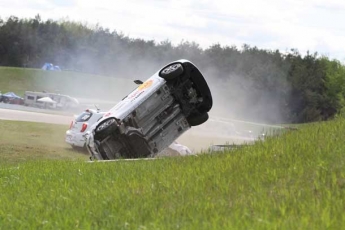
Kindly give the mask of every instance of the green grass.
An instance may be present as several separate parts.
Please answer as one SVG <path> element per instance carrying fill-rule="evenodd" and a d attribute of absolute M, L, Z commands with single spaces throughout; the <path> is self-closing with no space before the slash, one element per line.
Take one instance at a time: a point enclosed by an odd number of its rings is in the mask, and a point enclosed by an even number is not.
<path fill-rule="evenodd" d="M 69 71 L 63 71 L 59 72 L 53 71 L 46 71 L 39 69 L 4 67 L 0 67 L 0 91 L 4 93 L 12 91 L 21 96 L 23 96 L 25 91 L 40 91 L 44 90 L 48 92 L 67 94 L 76 97 L 88 97 L 107 98 L 111 100 L 116 100 L 123 97 L 125 92 L 127 93 L 134 88 L 134 83 L 130 80 L 126 79 L 126 75 L 121 78 L 117 78 L 95 75 Z"/>
<path fill-rule="evenodd" d="M 297 131 L 287 132 L 280 136 L 223 154 L 209 154 L 187 157 L 164 158 L 153 161 L 129 161 L 101 163 L 88 163 L 83 160 L 85 156 L 81 154 L 72 154 L 63 143 L 63 131 L 67 128 L 55 125 L 0 121 L 1 130 L 8 130 L 1 133 L 0 206 L 0 229 L 343 229 L 345 222 L 345 146 L 343 141 L 345 134 L 345 119 L 338 119 L 334 121 L 306 125 Z M 60 132 L 51 135 L 52 130 Z M 55 142 L 47 142 L 54 138 Z M 10 134 L 6 134 L 10 128 Z M 9 145 L 13 147 L 3 147 Z"/>
<path fill-rule="evenodd" d="M 15 165 L 22 162 L 26 162 L 30 160 L 69 159 L 85 159 L 87 155 L 83 154 L 77 153 L 64 141 L 64 135 L 69 126 L 30 122 L 8 121 L 0 120 L 0 167 L 8 165 Z"/>

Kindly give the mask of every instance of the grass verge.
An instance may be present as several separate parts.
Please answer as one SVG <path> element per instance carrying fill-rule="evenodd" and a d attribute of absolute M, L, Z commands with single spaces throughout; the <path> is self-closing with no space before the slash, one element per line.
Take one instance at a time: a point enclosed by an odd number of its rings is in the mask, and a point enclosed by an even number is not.
<path fill-rule="evenodd" d="M 64 159 L 84 159 L 88 157 L 85 154 L 81 154 L 74 151 L 68 144 L 64 142 L 64 136 L 68 127 L 64 125 L 58 125 L 32 122 L 10 121 L 0 120 L 0 167 L 8 165 L 16 165 L 19 163 L 26 162 L 32 160 Z"/>
<path fill-rule="evenodd" d="M 90 163 L 79 161 L 80 157 L 70 157 L 61 140 L 62 133 L 56 132 L 54 142 L 48 142 L 34 138 L 32 134 L 39 135 L 47 140 L 51 130 L 66 129 L 55 125 L 7 122 L 0 121 L 1 128 L 11 128 L 10 134 L 1 136 L 1 146 L 11 144 L 13 148 L 1 147 L 1 155 L 5 148 L 6 158 L 1 157 L 0 184 L 1 189 L 0 204 L 0 229 L 342 229 L 345 222 L 345 163 L 343 138 L 345 134 L 345 119 L 308 125 L 294 132 L 287 132 L 281 136 L 268 138 L 263 142 L 221 154 L 209 154 L 187 157 L 165 158 L 152 161 L 125 161 L 106 163 Z M 25 160 L 21 157 L 30 154 L 39 155 Z M 30 151 L 23 151 L 26 146 L 31 146 Z"/>

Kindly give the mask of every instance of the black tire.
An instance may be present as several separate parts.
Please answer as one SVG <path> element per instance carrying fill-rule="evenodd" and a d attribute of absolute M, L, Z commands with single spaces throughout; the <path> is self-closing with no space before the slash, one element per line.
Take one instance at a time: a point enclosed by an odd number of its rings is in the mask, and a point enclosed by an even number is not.
<path fill-rule="evenodd" d="M 115 122 L 116 122 L 114 118 L 111 118 L 104 121 L 97 126 L 95 130 L 95 139 L 98 140 L 102 140 L 116 130 Z"/>
<path fill-rule="evenodd" d="M 166 80 L 172 80 L 182 75 L 184 71 L 182 64 L 178 63 L 174 63 L 164 68 L 160 71 L 159 76 Z"/>
<path fill-rule="evenodd" d="M 107 140 L 107 141 L 102 142 L 102 148 L 104 152 L 103 154 L 102 157 L 104 157 L 103 155 L 106 155 L 106 159 L 116 159 L 120 158 L 119 150 L 123 147 L 119 145 L 116 142 Z"/>
<path fill-rule="evenodd" d="M 2 99 L 3 104 L 4 103 L 8 103 L 6 104 L 10 103 L 10 102 L 9 98 L 5 97 Z"/>
<path fill-rule="evenodd" d="M 192 126 L 196 126 L 200 125 L 208 120 L 209 116 L 206 112 L 202 114 L 197 116 L 191 116 L 187 118 L 187 120 L 191 127 Z"/>
<path fill-rule="evenodd" d="M 198 110 L 200 113 L 209 112 L 212 107 L 213 102 L 212 101 L 212 96 L 208 85 L 205 79 L 202 74 L 195 66 L 190 63 L 184 63 L 184 65 L 185 71 L 189 73 L 190 77 L 190 78 L 198 92 L 198 95 L 202 97 L 204 99 L 203 100 L 198 107 Z"/>

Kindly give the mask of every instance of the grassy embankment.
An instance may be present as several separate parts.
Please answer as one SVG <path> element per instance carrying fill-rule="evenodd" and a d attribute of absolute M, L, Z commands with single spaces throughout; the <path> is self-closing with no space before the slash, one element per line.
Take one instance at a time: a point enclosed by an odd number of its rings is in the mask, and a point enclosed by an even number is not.
<path fill-rule="evenodd" d="M 345 147 L 344 143 L 345 129 L 345 119 L 340 119 L 333 121 L 307 125 L 296 131 L 286 133 L 279 137 L 269 138 L 265 141 L 230 152 L 186 157 L 165 158 L 152 161 L 142 161 L 98 163 L 86 163 L 87 155 L 72 153 L 63 141 L 65 127 L 56 125 L 4 121 L 0 121 L 1 134 L 0 139 L 0 229 L 266 229 L 342 229 L 345 222 Z"/>

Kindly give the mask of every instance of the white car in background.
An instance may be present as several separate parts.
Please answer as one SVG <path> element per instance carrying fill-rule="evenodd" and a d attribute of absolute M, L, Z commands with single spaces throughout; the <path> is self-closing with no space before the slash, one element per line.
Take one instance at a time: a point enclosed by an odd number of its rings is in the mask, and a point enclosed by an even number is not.
<path fill-rule="evenodd" d="M 91 129 L 92 125 L 96 123 L 97 121 L 101 119 L 106 112 L 101 112 L 97 109 L 98 110 L 92 109 L 87 109 L 79 115 L 75 117 L 75 119 L 71 121 L 70 128 L 66 131 L 65 140 L 66 142 L 76 149 L 80 148 L 84 148 L 86 143 L 85 134 Z"/>

